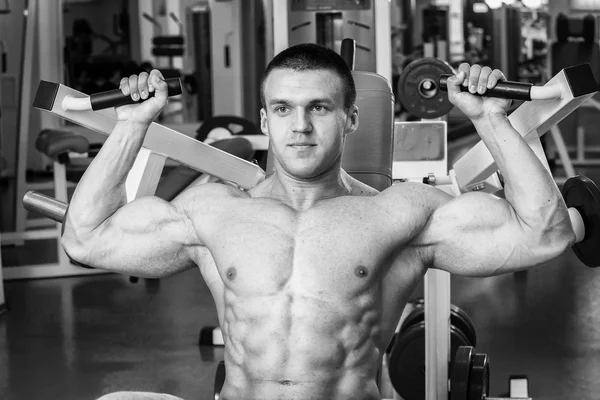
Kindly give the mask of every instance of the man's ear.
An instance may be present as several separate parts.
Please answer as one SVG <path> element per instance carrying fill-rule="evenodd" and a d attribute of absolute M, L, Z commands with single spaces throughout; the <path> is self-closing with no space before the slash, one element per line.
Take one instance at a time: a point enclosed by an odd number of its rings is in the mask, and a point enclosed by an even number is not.
<path fill-rule="evenodd" d="M 269 136 L 267 120 L 267 114 L 264 108 L 261 108 L 260 113 L 260 128 L 263 134 L 267 136 Z"/>
<path fill-rule="evenodd" d="M 348 117 L 346 123 L 346 125 L 345 134 L 349 134 L 354 133 L 357 129 L 359 125 L 359 113 L 357 105 L 353 105 L 348 112 Z"/>

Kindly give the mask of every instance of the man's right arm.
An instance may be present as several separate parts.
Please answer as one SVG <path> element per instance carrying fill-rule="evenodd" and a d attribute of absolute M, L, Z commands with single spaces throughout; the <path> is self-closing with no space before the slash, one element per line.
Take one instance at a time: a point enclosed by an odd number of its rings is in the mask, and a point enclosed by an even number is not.
<path fill-rule="evenodd" d="M 144 197 L 133 201 L 123 206 L 93 229 L 89 229 L 76 223 L 77 215 L 69 210 L 62 241 L 64 249 L 70 257 L 79 262 L 92 267 L 135 276 L 153 278 L 163 277 L 195 266 L 194 250 L 201 244 L 188 212 L 193 200 L 185 197 L 195 195 L 189 190 L 188 195 L 170 203 L 156 197 Z"/>
<path fill-rule="evenodd" d="M 70 203 L 65 223 L 62 243 L 65 250 L 74 260 L 90 266 L 138 276 L 161 276 L 170 269 L 193 266 L 187 248 L 200 244 L 184 209 L 189 200 L 185 195 L 177 201 L 170 203 L 151 197 L 139 199 L 127 204 L 125 182 L 144 140 L 149 125 L 167 104 L 167 86 L 159 71 L 154 70 L 149 74 L 143 73 L 138 76 L 134 75 L 121 81 L 121 89 L 125 95 L 130 95 L 135 99 L 147 99 L 143 102 L 117 108 L 118 122 L 101 149 L 88 168 L 77 186 Z M 148 93 L 155 90 L 155 96 L 148 99 Z"/>

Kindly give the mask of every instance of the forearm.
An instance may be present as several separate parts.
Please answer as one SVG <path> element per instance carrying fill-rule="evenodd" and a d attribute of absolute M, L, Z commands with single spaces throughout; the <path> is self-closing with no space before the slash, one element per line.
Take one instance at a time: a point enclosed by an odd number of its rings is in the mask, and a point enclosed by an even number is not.
<path fill-rule="evenodd" d="M 76 188 L 69 206 L 66 230 L 73 227 L 82 232 L 91 232 L 100 225 L 126 203 L 127 199 L 125 187 L 126 178 L 134 163 L 143 142 L 148 125 L 125 121 L 119 121 L 99 152 L 89 166 Z"/>
<path fill-rule="evenodd" d="M 504 179 L 505 185 L 504 190 L 506 199 L 511 205 L 520 221 L 527 227 L 540 232 L 554 230 L 563 231 L 569 221 L 569 216 L 561 194 L 552 176 L 520 134 L 512 126 L 506 116 L 494 115 L 475 121 L 474 124 L 484 143 L 492 155 Z"/>

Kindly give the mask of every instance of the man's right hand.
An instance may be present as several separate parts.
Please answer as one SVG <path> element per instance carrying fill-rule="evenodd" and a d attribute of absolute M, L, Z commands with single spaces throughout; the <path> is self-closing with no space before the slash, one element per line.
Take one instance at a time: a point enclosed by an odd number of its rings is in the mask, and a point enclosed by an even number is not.
<path fill-rule="evenodd" d="M 129 96 L 139 103 L 121 106 L 116 108 L 117 116 L 119 121 L 137 122 L 148 126 L 162 111 L 165 107 L 168 101 L 168 86 L 159 70 L 153 69 L 150 73 L 142 72 L 138 75 L 133 75 L 121 79 L 120 84 L 120 89 L 124 95 Z M 155 92 L 154 96 L 149 98 L 150 92 Z"/>

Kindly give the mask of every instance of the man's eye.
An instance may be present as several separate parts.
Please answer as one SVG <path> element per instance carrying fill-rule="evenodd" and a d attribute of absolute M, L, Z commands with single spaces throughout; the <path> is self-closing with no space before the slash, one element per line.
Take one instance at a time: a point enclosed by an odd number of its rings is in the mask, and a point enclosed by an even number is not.
<path fill-rule="evenodd" d="M 287 111 L 287 107 L 281 106 L 277 107 L 276 106 L 275 112 L 280 113 L 285 113 Z"/>
<path fill-rule="evenodd" d="M 323 112 L 325 111 L 325 107 L 319 105 L 315 105 L 314 107 L 313 105 L 313 110 L 317 112 Z"/>

